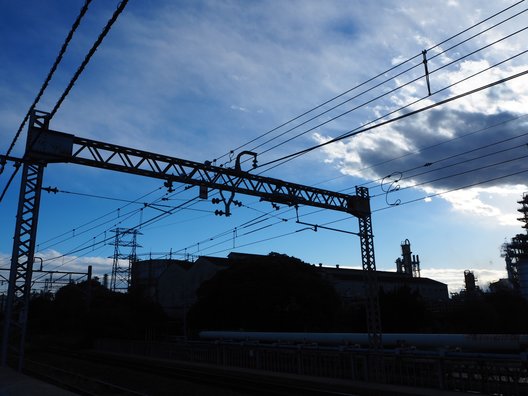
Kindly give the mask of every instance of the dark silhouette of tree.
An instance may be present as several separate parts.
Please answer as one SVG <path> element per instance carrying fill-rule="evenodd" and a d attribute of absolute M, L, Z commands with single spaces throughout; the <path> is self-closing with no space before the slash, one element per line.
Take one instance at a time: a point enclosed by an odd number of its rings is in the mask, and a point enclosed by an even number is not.
<path fill-rule="evenodd" d="M 203 284 L 198 291 L 198 301 L 191 307 L 188 317 L 191 329 L 196 331 L 201 329 L 271 331 L 322 331 L 331 330 L 334 323 L 336 313 L 340 305 L 340 300 L 333 287 L 322 279 L 317 272 L 315 267 L 305 264 L 301 260 L 283 255 L 273 253 L 266 257 L 258 257 L 239 260 L 234 260 L 229 268 L 218 273 L 211 279 Z"/>
<path fill-rule="evenodd" d="M 390 332 L 394 333 L 403 332 L 421 332 L 429 327 L 430 320 L 427 314 L 426 306 L 421 296 L 417 291 L 412 291 L 408 286 L 404 286 L 395 290 L 388 292 L 381 290 L 379 296 L 382 326 L 384 332 Z"/>
<path fill-rule="evenodd" d="M 351 332 L 362 333 L 367 332 L 366 311 L 366 306 L 364 301 L 359 301 L 355 303 L 342 304 L 336 315 L 336 322 L 333 331 L 338 332 Z"/>
<path fill-rule="evenodd" d="M 494 293 L 482 293 L 475 295 L 465 295 L 457 298 L 450 302 L 451 308 L 446 316 L 447 330 L 451 332 L 464 333 L 526 334 L 528 331 L 528 302 L 519 295 L 510 291 L 501 291 Z"/>
<path fill-rule="evenodd" d="M 29 333 L 50 334 L 56 331 L 57 329 L 56 317 L 54 307 L 54 295 L 49 292 L 47 293 L 43 293 L 33 294 L 30 299 L 29 319 L 28 322 Z"/>
<path fill-rule="evenodd" d="M 137 338 L 144 338 L 147 330 L 163 326 L 166 322 L 166 318 L 159 305 L 143 299 L 136 293 L 120 293 L 112 292 L 101 285 L 98 281 L 92 280 L 90 284 L 86 282 L 66 285 L 58 290 L 54 297 L 38 295 L 33 298 L 30 303 L 29 320 L 31 336 L 46 335 L 54 335 L 64 339 L 73 339 L 84 345 L 89 345 L 94 338 L 101 337 Z"/>

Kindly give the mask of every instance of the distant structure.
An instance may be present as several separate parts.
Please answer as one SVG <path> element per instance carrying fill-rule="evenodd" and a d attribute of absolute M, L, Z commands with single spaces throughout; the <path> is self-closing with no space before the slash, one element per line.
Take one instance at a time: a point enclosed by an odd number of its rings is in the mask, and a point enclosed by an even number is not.
<path fill-rule="evenodd" d="M 412 292 L 418 292 L 426 303 L 435 304 L 443 301 L 447 301 L 449 297 L 447 285 L 443 283 L 427 278 L 415 277 L 402 273 L 386 271 L 377 271 L 378 285 L 385 293 L 394 291 L 407 286 Z M 354 303 L 364 299 L 364 278 L 362 277 L 361 270 L 338 267 L 322 267 L 318 267 L 324 278 L 328 280 L 334 287 L 345 303 Z"/>
<path fill-rule="evenodd" d="M 465 289 L 466 293 L 470 294 L 474 293 L 478 290 L 477 281 L 477 280 L 473 272 L 469 270 L 465 270 L 464 273 Z"/>
<path fill-rule="evenodd" d="M 517 263 L 517 259 L 515 258 L 515 254 L 514 250 L 510 244 L 511 243 L 504 243 L 501 247 L 501 256 L 505 259 L 507 274 L 507 279 L 511 285 L 513 289 L 518 290 L 520 289 L 519 276 Z"/>
<path fill-rule="evenodd" d="M 137 242 L 137 236 L 142 234 L 136 229 L 120 228 L 116 228 L 112 230 L 115 234 L 113 245 L 114 249 L 113 262 L 110 283 L 110 289 L 113 291 L 127 291 L 130 286 L 130 279 L 131 266 L 137 259 L 137 255 L 136 253 L 137 247 L 141 247 Z M 123 254 L 121 248 L 130 247 L 130 254 Z M 122 265 L 122 261 L 126 260 L 126 264 Z"/>
<path fill-rule="evenodd" d="M 412 277 L 420 278 L 420 261 L 418 255 L 412 255 L 410 242 L 407 238 L 401 245 L 402 257 L 397 259 L 396 262 L 397 273 L 406 275 Z"/>
<path fill-rule="evenodd" d="M 254 257 L 259 259 L 268 258 L 273 261 L 273 256 L 266 256 L 233 252 L 226 258 L 203 256 L 192 262 L 186 260 L 164 259 L 136 261 L 132 263 L 131 276 L 131 287 L 139 291 L 145 296 L 158 303 L 173 320 L 183 322 L 187 311 L 197 299 L 197 291 L 203 283 L 238 260 Z M 413 291 L 419 292 L 425 302 L 432 304 L 448 300 L 449 296 L 447 285 L 431 279 L 418 277 L 397 272 L 377 271 L 378 283 L 380 288 L 387 293 L 403 287 L 408 287 Z M 351 269 L 340 266 L 328 267 L 319 264 L 316 268 L 323 278 L 332 284 L 344 303 L 356 303 L 366 300 L 364 272 L 360 269 Z"/>
<path fill-rule="evenodd" d="M 510 243 L 503 244 L 502 249 L 502 255 L 505 259 L 508 279 L 514 289 L 519 291 L 524 298 L 528 300 L 528 193 L 524 193 L 522 199 L 518 202 L 521 206 L 518 210 L 523 216 L 517 219 L 523 223 L 522 227 L 527 231 L 523 234 L 518 234 L 512 238 Z"/>
<path fill-rule="evenodd" d="M 159 304 L 170 318 L 184 318 L 188 309 L 197 299 L 197 291 L 202 283 L 210 279 L 218 272 L 229 267 L 229 258 L 201 256 L 195 261 L 171 259 L 152 259 L 133 262 L 131 270 L 131 288 L 141 292 L 146 297 Z M 233 257 L 233 253 L 228 256 Z"/>

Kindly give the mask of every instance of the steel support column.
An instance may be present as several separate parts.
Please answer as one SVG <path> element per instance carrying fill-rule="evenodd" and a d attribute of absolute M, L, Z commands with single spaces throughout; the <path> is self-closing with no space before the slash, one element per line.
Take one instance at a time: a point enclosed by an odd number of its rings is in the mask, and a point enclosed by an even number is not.
<path fill-rule="evenodd" d="M 29 301 L 30 295 L 37 225 L 44 165 L 25 163 L 23 169 L 15 232 L 11 262 L 7 300 L 4 321 L 1 355 L 1 366 L 6 366 L 9 360 L 16 364 L 18 371 L 22 369 Z"/>
<path fill-rule="evenodd" d="M 27 325 L 28 309 L 31 290 L 34 257 L 43 173 L 46 163 L 42 161 L 32 161 L 27 154 L 31 151 L 35 142 L 28 137 L 22 175 L 14 236 L 6 307 L 4 314 L 4 321 L 0 359 L 1 366 L 5 366 L 9 363 L 14 363 L 20 372 L 22 368 L 24 359 L 24 349 Z M 35 127 L 47 129 L 49 125 L 49 114 L 35 110 L 29 121 L 29 129 Z"/>
<path fill-rule="evenodd" d="M 382 382 L 384 377 L 383 372 L 382 337 L 381 319 L 379 303 L 379 289 L 376 270 L 371 216 L 370 211 L 366 215 L 358 217 L 363 272 L 365 278 L 367 329 L 372 357 L 369 363 L 369 374 L 372 380 Z M 362 187 L 356 187 L 356 195 L 368 201 L 369 199 L 369 193 L 368 188 Z"/>

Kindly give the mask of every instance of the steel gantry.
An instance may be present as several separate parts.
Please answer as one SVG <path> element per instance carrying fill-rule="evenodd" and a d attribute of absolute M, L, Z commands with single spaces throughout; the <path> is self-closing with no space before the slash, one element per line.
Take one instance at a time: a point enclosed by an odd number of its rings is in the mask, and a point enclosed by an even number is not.
<path fill-rule="evenodd" d="M 371 215 L 368 188 L 356 187 L 356 195 L 350 195 L 288 182 L 278 179 L 252 174 L 241 169 L 240 155 L 251 155 L 255 158 L 256 154 L 248 152 L 239 153 L 234 169 L 215 166 L 208 162 L 200 163 L 79 137 L 66 133 L 49 130 L 49 113 L 35 112 L 30 122 L 25 154 L 23 160 L 24 168 L 12 255 L 7 304 L 3 333 L 1 363 L 6 366 L 9 356 L 18 360 L 18 368 L 22 367 L 31 279 L 43 170 L 48 163 L 73 163 L 165 180 L 166 185 L 177 183 L 200 187 L 200 198 L 207 198 L 208 189 L 218 190 L 225 206 L 225 215 L 230 215 L 230 206 L 236 193 L 260 197 L 261 200 L 293 206 L 304 205 L 349 213 L 358 218 L 363 268 L 366 273 L 368 329 L 374 347 L 381 345 L 381 328 L 378 305 Z"/>

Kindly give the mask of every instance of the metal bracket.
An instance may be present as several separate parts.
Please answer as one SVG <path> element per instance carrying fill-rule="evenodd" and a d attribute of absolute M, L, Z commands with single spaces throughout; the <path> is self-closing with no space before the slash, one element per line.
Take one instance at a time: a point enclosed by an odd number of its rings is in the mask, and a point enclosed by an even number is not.
<path fill-rule="evenodd" d="M 389 202 L 388 198 L 389 194 L 400 190 L 400 185 L 396 184 L 402 179 L 403 175 L 401 172 L 394 172 L 389 175 L 383 178 L 380 184 L 381 189 L 385 192 L 385 198 L 387 205 L 392 206 L 396 206 L 401 203 L 401 199 L 396 199 L 393 203 Z M 388 188 L 386 185 L 386 179 L 390 179 L 393 178 L 393 180 L 387 180 Z"/>
<path fill-rule="evenodd" d="M 213 204 L 218 204 L 223 201 L 225 207 L 225 211 L 219 210 L 215 210 L 215 215 L 220 216 L 224 215 L 228 218 L 231 214 L 231 210 L 230 209 L 232 203 L 236 206 L 241 207 L 242 205 L 241 201 L 234 200 L 235 192 L 231 192 L 230 196 L 227 200 L 224 195 L 222 190 L 219 190 L 219 194 L 221 197 L 221 199 L 217 198 L 213 198 L 212 201 Z"/>
<path fill-rule="evenodd" d="M 253 168 L 254 170 L 257 166 L 257 153 L 250 151 L 243 151 L 239 153 L 236 158 L 235 169 L 239 171 L 241 171 L 241 165 L 240 160 L 243 155 L 248 155 L 253 157 Z"/>
<path fill-rule="evenodd" d="M 429 77 L 428 62 L 426 54 L 427 56 L 427 50 L 423 50 L 422 52 L 423 58 L 423 62 L 425 70 L 425 74 L 427 85 L 429 97 L 431 94 L 431 90 Z"/>

